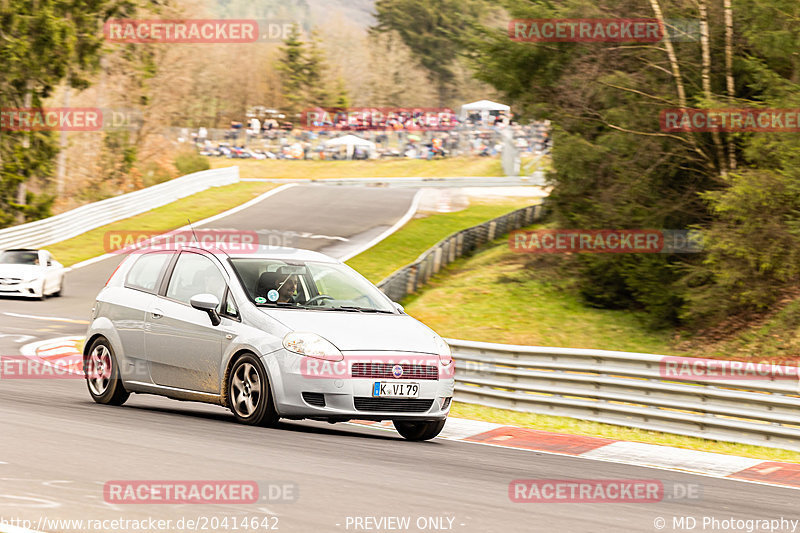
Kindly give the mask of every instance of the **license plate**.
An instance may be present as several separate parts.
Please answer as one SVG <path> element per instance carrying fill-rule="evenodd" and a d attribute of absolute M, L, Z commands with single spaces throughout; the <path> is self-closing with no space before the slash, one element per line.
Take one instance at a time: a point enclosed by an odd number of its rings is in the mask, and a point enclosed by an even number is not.
<path fill-rule="evenodd" d="M 392 397 L 417 398 L 419 394 L 419 383 L 409 383 L 405 382 L 401 383 L 391 382 L 374 382 L 373 391 L 373 397 Z"/>

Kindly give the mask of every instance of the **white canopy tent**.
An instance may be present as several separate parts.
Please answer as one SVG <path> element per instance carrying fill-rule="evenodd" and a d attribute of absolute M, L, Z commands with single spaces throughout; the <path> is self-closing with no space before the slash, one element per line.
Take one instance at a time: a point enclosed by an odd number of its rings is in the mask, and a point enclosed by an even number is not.
<path fill-rule="evenodd" d="M 376 144 L 372 142 L 354 135 L 350 134 L 329 140 L 324 142 L 325 147 L 346 146 L 347 159 L 352 159 L 356 147 L 361 148 L 366 148 L 371 156 L 373 155 L 376 149 Z"/>
<path fill-rule="evenodd" d="M 510 106 L 503 104 L 487 100 L 480 100 L 478 101 L 462 105 L 459 116 L 462 121 L 470 114 L 475 113 L 480 113 L 482 120 L 486 122 L 491 111 L 510 113 Z"/>

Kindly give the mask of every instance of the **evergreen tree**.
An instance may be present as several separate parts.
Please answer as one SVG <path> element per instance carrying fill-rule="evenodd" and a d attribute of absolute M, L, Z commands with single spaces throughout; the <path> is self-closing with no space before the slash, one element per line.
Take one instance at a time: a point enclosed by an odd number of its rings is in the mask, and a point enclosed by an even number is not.
<path fill-rule="evenodd" d="M 306 101 L 306 54 L 305 45 L 302 40 L 299 28 L 295 25 L 285 40 L 280 50 L 280 56 L 276 68 L 281 72 L 283 95 L 287 103 L 287 110 L 293 114 L 299 112 Z"/>
<path fill-rule="evenodd" d="M 0 63 L 3 67 L 3 75 L 0 81 L 0 108 L 24 108 L 39 107 L 59 83 L 66 81 L 71 87 L 80 89 L 88 86 L 88 75 L 98 67 L 103 41 L 100 29 L 104 21 L 132 9 L 132 3 L 109 0 L 5 0 L 0 6 Z M 53 132 L 35 132 L 0 130 L 0 227 L 47 216 L 53 200 L 52 195 L 35 195 L 27 189 L 30 180 L 39 179 L 45 184 L 54 171 L 53 161 L 57 153 L 57 144 Z"/>

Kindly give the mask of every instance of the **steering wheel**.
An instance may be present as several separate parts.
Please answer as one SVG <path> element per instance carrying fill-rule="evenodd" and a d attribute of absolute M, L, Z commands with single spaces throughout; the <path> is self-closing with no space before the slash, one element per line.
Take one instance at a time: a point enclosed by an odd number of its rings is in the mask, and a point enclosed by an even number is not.
<path fill-rule="evenodd" d="M 332 300 L 336 299 L 328 295 L 321 294 L 311 298 L 311 299 L 305 302 L 305 305 L 310 305 L 320 301 L 326 300 Z"/>

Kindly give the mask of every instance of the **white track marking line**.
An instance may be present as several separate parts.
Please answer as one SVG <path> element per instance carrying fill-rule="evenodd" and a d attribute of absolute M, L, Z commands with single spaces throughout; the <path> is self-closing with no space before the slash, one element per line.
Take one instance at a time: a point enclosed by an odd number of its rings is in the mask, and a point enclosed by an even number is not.
<path fill-rule="evenodd" d="M 591 452 L 578 455 L 561 452 L 512 447 L 494 443 L 464 440 L 469 437 L 478 435 L 485 432 L 471 433 L 461 432 L 461 436 L 452 436 L 442 435 L 433 440 L 441 439 L 460 442 L 467 444 L 486 446 L 512 451 L 560 456 L 569 458 L 603 462 L 678 473 L 695 476 L 707 477 L 739 483 L 747 483 L 785 489 L 800 490 L 800 487 L 760 481 L 728 477 L 729 475 L 753 466 L 750 462 L 757 464 L 769 461 L 761 459 L 754 459 L 737 456 L 729 456 L 725 454 L 719 454 L 654 445 L 644 445 L 660 448 L 662 454 L 668 451 L 689 452 L 692 456 L 708 458 L 705 454 L 716 456 L 721 456 L 721 460 L 729 464 L 736 463 L 745 467 L 734 472 L 724 473 L 729 468 L 720 468 L 718 464 L 706 471 L 702 471 L 687 469 L 692 467 L 685 465 L 679 466 L 672 464 L 657 464 L 638 462 L 634 459 L 611 453 L 604 455 L 596 454 L 592 457 Z M 349 422 L 345 424 L 359 427 L 376 429 L 384 431 L 393 431 L 393 428 L 379 425 L 368 425 Z M 466 430 L 470 424 L 478 421 L 448 417 L 448 424 L 452 421 L 458 421 L 457 425 Z M 611 444 L 642 444 L 625 441 L 618 441 Z M 621 455 L 627 450 L 620 450 Z M 447 430 L 447 424 L 442 434 Z M 610 444 L 596 450 L 612 445 Z M 499 423 L 498 426 L 505 427 Z"/>
<path fill-rule="evenodd" d="M 473 444 L 501 448 L 507 450 L 514 450 L 524 452 L 530 452 L 549 455 L 553 455 L 571 458 L 580 459 L 632 466 L 657 470 L 675 472 L 688 475 L 706 477 L 734 482 L 761 485 L 784 489 L 800 490 L 800 487 L 738 478 L 733 478 L 722 475 L 683 470 L 675 468 L 643 464 L 638 463 L 622 459 L 591 457 L 587 457 L 559 452 L 539 450 L 533 450 L 522 448 L 508 447 L 501 444 L 494 444 L 486 442 L 466 441 L 459 441 L 468 444 Z M 761 460 L 761 462 L 766 462 L 766 460 Z"/>
<path fill-rule="evenodd" d="M 665 467 L 681 470 L 698 471 L 704 473 L 725 476 L 745 470 L 764 462 L 764 460 L 702 451 L 678 448 L 667 446 L 625 441 L 617 441 L 586 452 L 579 456 L 586 458 L 607 458 L 614 459 L 624 457 L 639 464 Z"/>
<path fill-rule="evenodd" d="M 188 230 L 194 227 L 202 226 L 246 209 L 270 197 L 293 187 L 297 186 L 297 184 L 291 183 L 276 188 L 272 190 L 268 191 L 257 197 L 236 207 L 213 216 L 173 230 L 166 231 L 163 233 L 173 233 Z M 69 271 L 96 263 L 112 257 L 121 257 L 125 254 L 117 253 L 107 253 L 78 263 L 77 263 L 66 269 Z"/>
<path fill-rule="evenodd" d="M 415 195 L 409 209 L 401 219 L 396 222 L 393 226 L 355 251 L 354 251 L 338 259 L 343 262 L 344 262 L 372 247 L 398 230 L 410 220 L 414 215 L 417 212 L 423 191 L 419 190 Z"/>
<path fill-rule="evenodd" d="M 57 317 L 41 316 L 22 314 L 15 313 L 9 312 L 5 312 L 2 314 L 9 316 L 21 318 L 25 318 L 39 320 L 61 322 L 77 324 L 88 325 L 90 321 Z"/>
<path fill-rule="evenodd" d="M 0 333 L 0 338 L 5 338 L 9 337 L 16 338 L 18 340 L 12 341 L 19 344 L 27 341 L 35 339 L 36 337 L 30 335 L 16 334 L 4 334 Z M 13 329 L 23 329 L 21 328 L 10 328 Z M 23 331 L 30 331 L 27 329 Z"/>

